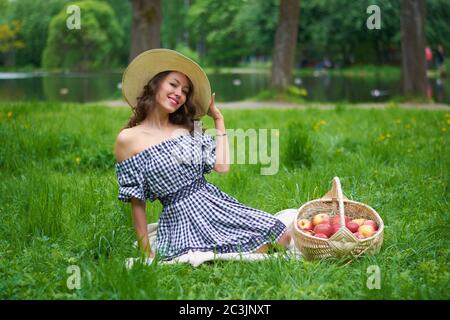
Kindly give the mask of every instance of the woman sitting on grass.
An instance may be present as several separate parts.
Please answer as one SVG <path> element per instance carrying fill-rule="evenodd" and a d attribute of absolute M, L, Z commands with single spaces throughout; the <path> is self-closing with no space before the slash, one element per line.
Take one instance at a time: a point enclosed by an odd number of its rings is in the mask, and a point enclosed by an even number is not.
<path fill-rule="evenodd" d="M 149 257 L 153 258 L 156 252 L 159 258 L 167 261 L 192 251 L 210 251 L 218 253 L 237 253 L 266 252 L 274 242 L 286 247 L 291 240 L 283 222 L 268 213 L 245 206 L 205 180 L 204 175 L 214 170 L 223 173 L 229 170 L 229 147 L 222 113 L 216 108 L 207 76 L 197 64 L 188 58 L 172 50 L 155 49 L 144 52 L 133 60 L 124 73 L 122 87 L 124 97 L 133 109 L 133 114 L 126 128 L 119 133 L 115 144 L 116 168 L 119 185 L 119 201 L 131 202 L 134 225 L 140 249 Z M 162 203 L 163 209 L 158 222 L 156 248 L 150 248 L 147 231 L 146 200 L 153 201 L 157 199 Z M 217 134 L 215 140 L 194 125 L 206 114 L 214 119 Z M 180 161 L 179 151 L 181 146 L 190 156 L 190 161 Z"/>

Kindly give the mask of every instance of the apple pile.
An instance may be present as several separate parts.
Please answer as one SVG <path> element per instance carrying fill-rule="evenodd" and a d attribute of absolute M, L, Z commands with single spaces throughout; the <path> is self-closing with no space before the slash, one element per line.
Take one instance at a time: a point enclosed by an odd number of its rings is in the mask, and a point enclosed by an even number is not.
<path fill-rule="evenodd" d="M 340 229 L 340 217 L 338 214 L 331 218 L 328 214 L 322 213 L 314 216 L 311 220 L 304 218 L 298 220 L 297 223 L 298 228 L 303 232 L 319 238 L 328 239 Z M 353 220 L 346 216 L 344 216 L 345 224 L 346 228 L 354 234 L 356 238 L 361 239 L 371 237 L 378 229 L 377 223 L 373 220 L 361 218 Z"/>

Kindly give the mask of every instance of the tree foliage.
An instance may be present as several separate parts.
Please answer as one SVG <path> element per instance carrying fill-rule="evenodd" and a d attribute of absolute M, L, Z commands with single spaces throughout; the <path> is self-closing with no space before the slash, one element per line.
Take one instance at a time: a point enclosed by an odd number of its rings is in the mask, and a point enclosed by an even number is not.
<path fill-rule="evenodd" d="M 447 0 L 432 0 L 427 2 L 427 12 L 426 29 L 427 41 L 430 46 L 435 47 L 440 44 L 449 49 L 450 49 L 450 2 Z"/>
<path fill-rule="evenodd" d="M 249 49 L 245 45 L 245 32 L 243 32 L 236 27 L 236 17 L 245 3 L 241 0 L 216 1 L 214 0 L 197 0 L 191 6 L 188 11 L 187 24 L 193 39 L 200 47 L 199 53 L 201 59 L 207 58 L 207 63 L 225 65 L 234 64 L 245 55 L 249 53 Z"/>
<path fill-rule="evenodd" d="M 181 50 L 199 58 L 201 63 L 212 65 L 233 65 L 259 58 L 269 60 L 272 56 L 279 4 L 279 0 L 168 0 L 163 2 L 161 37 L 163 47 Z M 400 5 L 398 0 L 309 0 L 301 2 L 298 31 L 296 65 L 303 61 L 313 64 L 326 57 L 342 65 L 349 63 L 400 63 Z M 23 25 L 16 38 L 23 40 L 25 47 L 15 52 L 15 61 L 18 66 L 41 66 L 43 52 L 49 40 L 50 21 L 59 16 L 61 26 L 65 26 L 66 13 L 62 8 L 71 0 L 0 0 L 0 23 L 10 25 L 15 19 Z M 131 0 L 86 0 L 78 3 L 88 3 L 102 11 L 105 4 L 111 8 L 115 14 L 110 23 L 103 21 L 100 29 L 97 19 L 91 20 L 92 13 L 87 12 L 85 18 L 82 11 L 83 25 L 92 23 L 83 19 L 95 21 L 92 25 L 94 30 L 83 30 L 77 37 L 97 43 L 111 42 L 89 53 L 90 59 L 100 65 L 102 60 L 110 65 L 115 59 L 122 68 L 127 65 L 130 46 L 132 15 Z M 434 48 L 439 44 L 443 45 L 446 52 L 450 51 L 450 2 L 446 0 L 427 0 L 427 17 L 426 24 L 427 44 Z M 366 12 L 367 6 L 377 4 L 381 11 L 381 30 L 367 30 L 366 21 L 369 16 Z M 47 56 L 46 61 L 61 60 L 61 47 L 69 50 L 63 36 L 67 30 L 51 36 L 62 40 L 62 44 L 49 51 L 56 54 L 53 58 Z M 85 55 L 85 46 L 78 42 L 79 46 L 75 45 L 70 47 L 71 53 L 63 60 L 74 60 Z M 60 63 L 47 64 L 61 66 L 75 63 Z M 75 34 L 68 33 L 69 37 L 75 38 Z M 106 59 L 105 50 L 110 53 Z M 78 56 L 72 53 L 78 50 Z M 89 63 L 91 67 L 97 64 Z"/>
<path fill-rule="evenodd" d="M 69 29 L 65 23 L 68 17 L 67 10 L 67 6 L 51 20 L 47 45 L 44 52 L 43 59 L 43 66 L 47 68 L 60 68 L 81 70 L 96 69 L 105 67 L 109 67 L 115 63 L 118 56 L 116 51 L 121 45 L 122 37 L 122 33 L 114 13 L 110 6 L 105 2 L 87 0 L 78 2 L 71 3 L 71 5 L 79 6 L 82 13 L 80 29 Z"/>
<path fill-rule="evenodd" d="M 342 65 L 353 62 L 364 63 L 398 63 L 400 59 L 400 6 L 398 0 L 310 0 L 301 2 L 297 48 L 297 63 L 304 59 L 313 63 L 327 57 Z M 221 52 L 232 63 L 237 63 L 250 56 L 271 56 L 277 20 L 279 0 L 248 0 L 244 1 L 232 0 L 217 2 L 210 0 L 195 0 L 188 10 L 188 31 L 197 35 L 195 42 L 197 46 L 203 41 L 206 57 L 213 58 L 213 62 L 225 62 L 215 57 Z M 450 2 L 443 0 L 427 0 L 427 36 L 429 45 L 434 46 L 440 43 L 450 48 L 450 23 Z M 379 5 L 381 12 L 381 30 L 369 30 L 366 25 L 369 15 L 366 11 L 369 5 Z M 238 38 L 233 36 L 239 34 Z"/>
<path fill-rule="evenodd" d="M 44 1 L 28 0 L 23 0 L 19 1 L 11 2 L 11 13 L 13 19 L 21 21 L 22 25 L 21 36 L 26 46 L 16 54 L 16 65 L 25 65 L 40 66 L 42 58 L 42 54 L 45 48 L 48 32 L 48 27 L 52 17 L 60 11 L 68 0 L 50 0 L 43 2 Z"/>
<path fill-rule="evenodd" d="M 18 34 L 22 28 L 21 23 L 17 21 L 14 21 L 10 24 L 0 24 L 0 53 L 6 53 L 14 50 L 19 49 L 24 47 L 24 42 L 18 38 Z"/>
<path fill-rule="evenodd" d="M 163 1 L 162 3 L 163 19 L 161 29 L 161 36 L 163 47 L 171 49 L 174 49 L 181 44 L 188 47 L 189 39 L 189 29 L 187 28 L 186 21 L 187 12 L 189 8 L 188 1 L 184 0 L 172 0 L 170 1 Z"/>
<path fill-rule="evenodd" d="M 234 27 L 238 30 L 244 31 L 245 37 L 245 45 L 248 49 L 248 55 L 253 55 L 263 57 L 271 57 L 274 43 L 274 37 L 277 26 L 277 22 L 279 9 L 279 0 L 268 0 L 264 1 L 254 0 L 249 0 L 242 6 L 237 15 L 235 21 L 236 26 Z"/>
<path fill-rule="evenodd" d="M 4 23 L 8 16 L 10 5 L 9 1 L 7 0 L 0 0 L 0 23 Z"/>
<path fill-rule="evenodd" d="M 119 26 L 122 31 L 121 36 L 121 44 L 119 48 L 115 52 L 118 60 L 118 64 L 123 66 L 127 64 L 128 60 L 130 44 L 131 44 L 131 30 L 132 8 L 131 1 L 127 0 L 97 0 L 100 1 L 104 1 L 110 5 L 114 12 L 118 22 Z"/>

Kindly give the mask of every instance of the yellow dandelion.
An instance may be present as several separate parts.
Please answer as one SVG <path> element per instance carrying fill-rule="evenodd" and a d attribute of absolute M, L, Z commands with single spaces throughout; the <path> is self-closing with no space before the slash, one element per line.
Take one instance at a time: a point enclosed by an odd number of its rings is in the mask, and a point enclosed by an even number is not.
<path fill-rule="evenodd" d="M 318 122 L 314 124 L 313 128 L 316 132 L 320 130 L 320 127 L 326 124 L 326 121 L 325 120 L 322 120 L 318 121 Z"/>
<path fill-rule="evenodd" d="M 7 115 L 8 117 L 9 118 L 10 118 L 14 115 L 13 114 L 10 110 L 10 113 L 9 111 Z"/>
<path fill-rule="evenodd" d="M 391 136 L 390 132 L 389 134 L 388 132 L 386 135 L 386 138 L 390 138 Z"/>
<path fill-rule="evenodd" d="M 446 132 L 447 130 L 447 128 L 441 128 L 442 133 L 443 132 Z"/>
<path fill-rule="evenodd" d="M 76 157 L 75 161 L 78 165 L 79 164 L 81 160 L 80 157 Z"/>
<path fill-rule="evenodd" d="M 450 125 L 450 119 L 447 119 L 447 124 Z"/>

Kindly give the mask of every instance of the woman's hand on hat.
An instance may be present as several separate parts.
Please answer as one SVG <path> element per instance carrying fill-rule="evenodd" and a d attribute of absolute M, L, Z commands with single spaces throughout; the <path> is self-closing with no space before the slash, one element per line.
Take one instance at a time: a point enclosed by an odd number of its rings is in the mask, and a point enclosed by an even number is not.
<path fill-rule="evenodd" d="M 211 97 L 211 100 L 207 114 L 207 115 L 211 117 L 215 120 L 222 120 L 224 119 L 223 116 L 220 111 L 215 105 L 215 93 L 213 93 Z"/>

